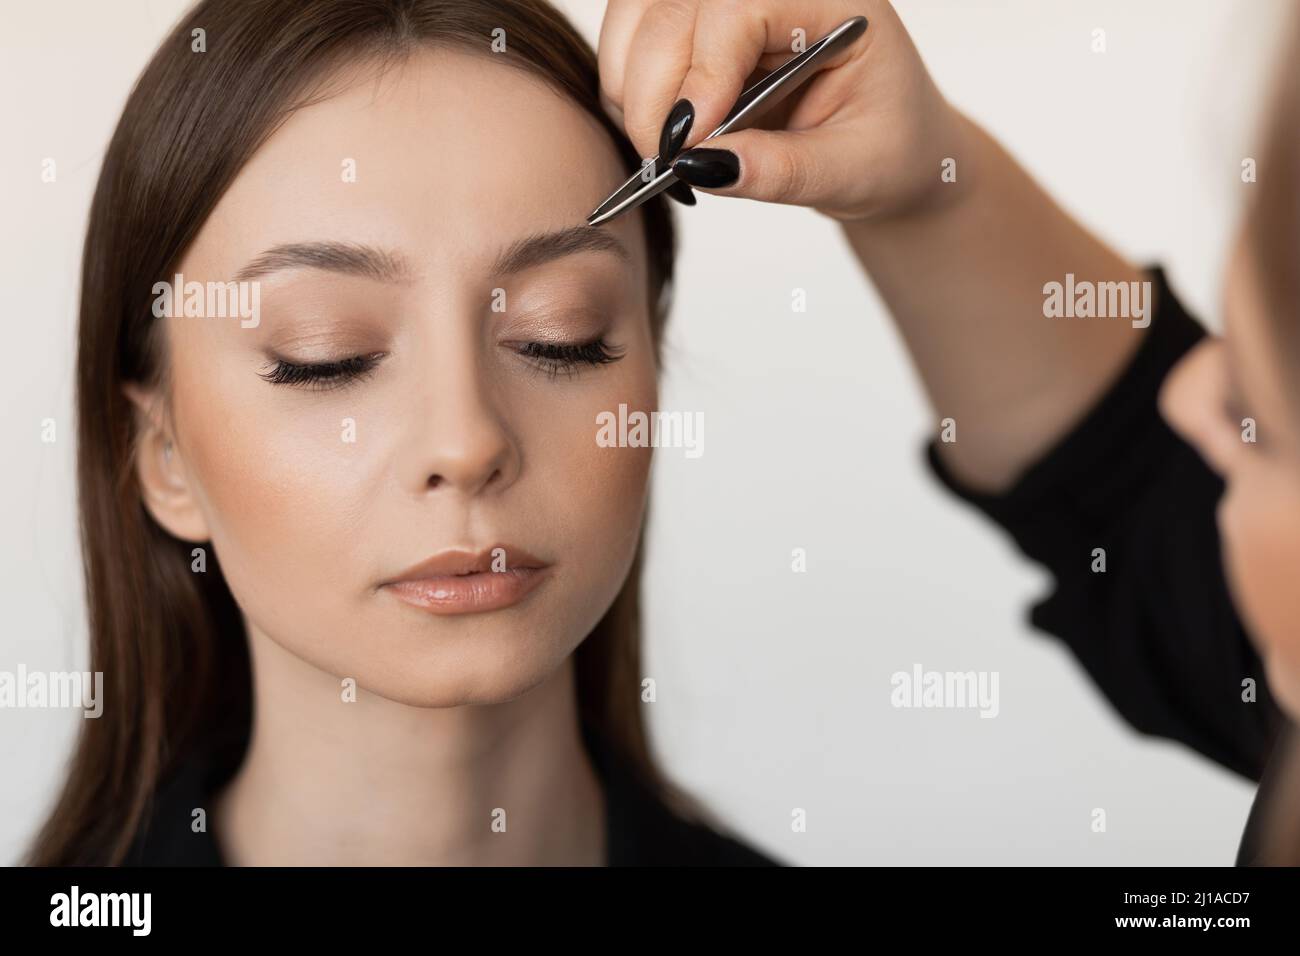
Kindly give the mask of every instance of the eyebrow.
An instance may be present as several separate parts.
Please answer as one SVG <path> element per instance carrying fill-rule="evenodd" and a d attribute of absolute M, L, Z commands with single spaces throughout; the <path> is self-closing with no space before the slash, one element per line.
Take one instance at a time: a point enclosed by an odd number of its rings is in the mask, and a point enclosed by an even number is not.
<path fill-rule="evenodd" d="M 492 269 L 492 275 L 508 275 L 571 255 L 590 251 L 611 253 L 624 261 L 631 262 L 631 256 L 624 244 L 608 231 L 584 224 L 554 232 L 535 234 L 515 241 L 499 255 Z"/>
<path fill-rule="evenodd" d="M 390 282 L 401 282 L 410 278 L 411 272 L 405 260 L 397 253 L 362 244 L 332 241 L 314 241 L 277 245 L 256 256 L 235 275 L 235 281 L 245 281 L 262 277 L 278 271 L 299 268 L 310 268 Z"/>
<path fill-rule="evenodd" d="M 299 268 L 316 269 L 388 282 L 402 282 L 411 279 L 412 270 L 403 256 L 397 252 L 357 243 L 330 241 L 312 241 L 277 245 L 259 254 L 235 274 L 234 281 L 246 281 L 263 277 L 279 271 Z M 586 252 L 602 252 L 611 254 L 628 263 L 632 258 L 625 245 L 609 232 L 585 224 L 553 232 L 533 234 L 515 241 L 498 255 L 492 267 L 492 275 L 509 275 L 568 256 Z"/>

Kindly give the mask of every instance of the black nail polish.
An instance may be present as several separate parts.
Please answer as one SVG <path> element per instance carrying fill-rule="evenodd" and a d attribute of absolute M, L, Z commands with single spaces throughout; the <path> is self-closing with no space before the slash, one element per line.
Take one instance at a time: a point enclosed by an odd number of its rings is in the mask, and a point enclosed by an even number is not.
<path fill-rule="evenodd" d="M 666 164 L 672 161 L 681 150 L 693 124 L 695 114 L 693 104 L 686 98 L 678 100 L 670 112 L 662 129 L 659 144 L 659 157 L 661 162 Z"/>
<path fill-rule="evenodd" d="M 686 206 L 693 206 L 697 204 L 697 200 L 693 192 L 688 184 L 681 180 L 678 180 L 664 192 L 665 194 Z"/>
<path fill-rule="evenodd" d="M 700 188 L 723 188 L 731 185 L 738 181 L 740 174 L 739 158 L 733 151 L 708 148 L 694 148 L 683 153 L 672 163 L 672 167 L 678 178 Z"/>

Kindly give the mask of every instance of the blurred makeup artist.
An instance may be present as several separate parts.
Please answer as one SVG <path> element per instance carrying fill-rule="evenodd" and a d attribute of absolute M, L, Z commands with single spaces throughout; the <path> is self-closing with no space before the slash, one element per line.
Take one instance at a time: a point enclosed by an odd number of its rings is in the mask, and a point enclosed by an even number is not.
<path fill-rule="evenodd" d="M 1261 784 L 1238 855 L 1238 863 L 1300 864 L 1300 756 L 1286 716 L 1300 715 L 1300 406 L 1300 196 L 1300 82 L 1296 28 L 1277 87 L 1258 184 L 1227 271 L 1224 338 L 1212 337 L 1183 309 L 1161 270 L 1128 262 L 1069 217 L 984 130 L 950 105 L 932 81 L 897 14 L 885 0 L 610 0 L 598 46 L 603 100 L 643 156 L 676 149 L 675 169 L 692 186 L 722 195 L 806 206 L 835 219 L 894 316 L 938 417 L 954 421 L 959 440 L 931 442 L 927 459 L 940 482 L 1009 531 L 1025 555 L 1052 571 L 1056 587 L 1033 611 L 1033 623 L 1063 640 L 1122 715 L 1140 731 L 1177 740 Z M 778 121 L 692 147 L 719 123 L 756 68 L 770 69 L 790 56 L 791 32 L 800 27 L 811 41 L 859 13 L 871 21 L 867 34 L 783 106 Z M 1081 289 L 1130 292 L 1132 320 L 1050 318 Z M 946 158 L 955 158 L 961 174 L 951 183 L 941 176 Z M 1098 548 L 1105 550 L 1106 571 L 1094 572 Z"/>

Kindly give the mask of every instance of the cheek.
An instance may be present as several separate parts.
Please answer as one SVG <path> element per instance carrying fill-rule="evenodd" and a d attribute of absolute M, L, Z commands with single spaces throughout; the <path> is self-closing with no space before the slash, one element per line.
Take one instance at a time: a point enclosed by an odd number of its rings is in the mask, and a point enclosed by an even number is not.
<path fill-rule="evenodd" d="M 240 363 L 187 363 L 177 356 L 173 402 L 188 466 L 228 585 L 244 610 L 265 629 L 276 632 L 290 624 L 278 618 L 291 612 L 296 626 L 314 614 L 327 615 L 331 605 L 356 590 L 358 574 L 339 541 L 356 541 L 366 521 L 376 478 L 375 458 L 368 453 L 382 437 L 377 431 L 386 419 L 367 407 L 363 398 L 347 398 L 343 392 L 308 402 L 262 381 L 253 368 Z"/>
<path fill-rule="evenodd" d="M 553 383 L 558 394 L 548 402 L 538 401 L 524 432 L 526 482 L 546 496 L 551 534 L 569 580 L 584 593 L 573 595 L 580 618 L 577 629 L 593 626 L 618 593 L 633 559 L 645 511 L 653 450 L 648 447 L 602 447 L 597 440 L 601 413 L 618 415 L 620 403 L 627 406 L 627 415 L 639 410 L 648 414 L 657 409 L 657 384 L 653 366 L 647 362 L 632 363 L 630 358 L 615 365 L 586 373 L 591 380 L 586 384 Z"/>
<path fill-rule="evenodd" d="M 1253 638 L 1273 671 L 1290 671 L 1290 684 L 1300 686 L 1300 592 L 1295 583 L 1300 567 L 1300 480 L 1274 466 L 1256 462 L 1242 469 L 1234 478 L 1221 504 L 1219 512 L 1227 569 L 1235 600 Z"/>

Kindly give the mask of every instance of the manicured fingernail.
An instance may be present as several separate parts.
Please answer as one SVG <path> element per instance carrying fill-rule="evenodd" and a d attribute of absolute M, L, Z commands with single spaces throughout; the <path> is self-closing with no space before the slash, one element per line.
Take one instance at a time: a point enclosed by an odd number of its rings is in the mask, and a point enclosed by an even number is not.
<path fill-rule="evenodd" d="M 681 150 L 693 124 L 695 114 L 693 104 L 686 98 L 678 100 L 670 112 L 662 129 L 659 144 L 659 160 L 665 164 L 671 162 Z"/>
<path fill-rule="evenodd" d="M 665 190 L 665 194 L 686 206 L 693 206 L 697 204 L 697 200 L 689 185 L 681 180 L 677 180 L 672 186 Z"/>
<path fill-rule="evenodd" d="M 678 178 L 700 188 L 723 188 L 731 185 L 738 181 L 740 174 L 740 166 L 738 156 L 730 150 L 707 148 L 694 148 L 683 153 L 672 163 L 672 167 Z"/>

